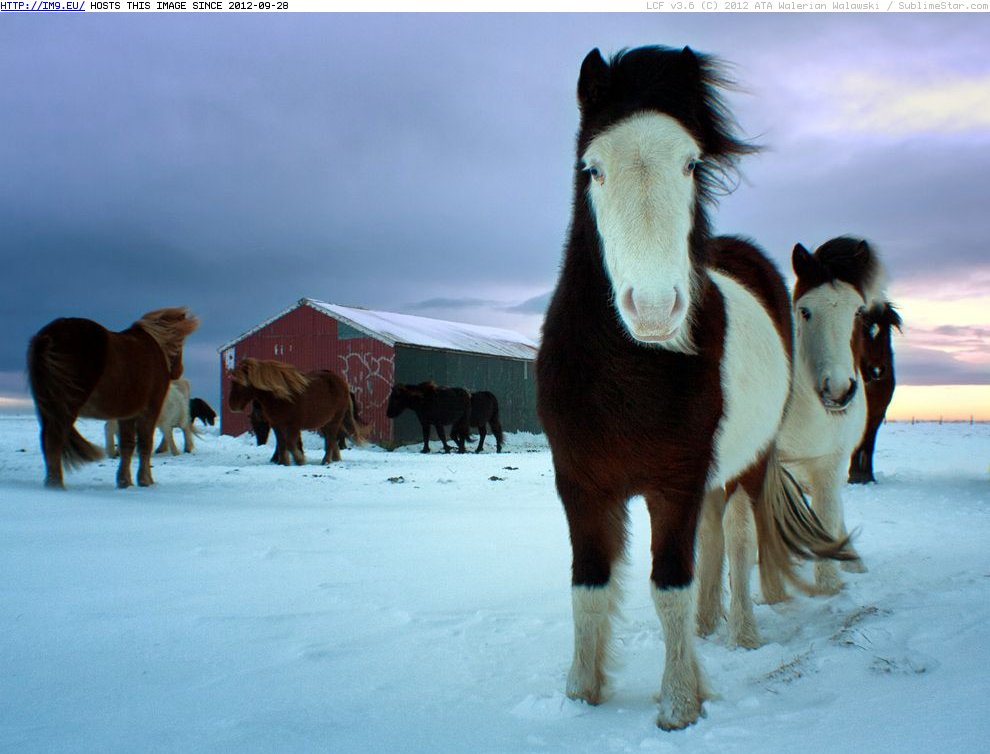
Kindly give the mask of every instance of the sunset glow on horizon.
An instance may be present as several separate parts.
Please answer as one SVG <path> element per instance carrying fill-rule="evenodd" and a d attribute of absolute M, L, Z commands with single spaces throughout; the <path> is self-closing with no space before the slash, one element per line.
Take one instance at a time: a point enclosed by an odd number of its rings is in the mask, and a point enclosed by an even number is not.
<path fill-rule="evenodd" d="M 940 420 L 953 421 L 990 421 L 990 385 L 898 385 L 886 415 L 887 419 L 893 421 L 936 421 Z"/>

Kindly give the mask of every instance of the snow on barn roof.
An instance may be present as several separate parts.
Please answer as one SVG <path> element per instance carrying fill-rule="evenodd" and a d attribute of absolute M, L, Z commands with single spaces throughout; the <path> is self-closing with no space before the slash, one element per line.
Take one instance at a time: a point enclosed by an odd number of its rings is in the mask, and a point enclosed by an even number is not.
<path fill-rule="evenodd" d="M 535 358 L 538 346 L 536 342 L 512 330 L 436 319 L 419 316 L 337 305 L 310 298 L 304 298 L 292 306 L 217 349 L 222 352 L 281 317 L 300 306 L 309 306 L 368 335 L 389 345 L 404 345 L 531 360 Z"/>

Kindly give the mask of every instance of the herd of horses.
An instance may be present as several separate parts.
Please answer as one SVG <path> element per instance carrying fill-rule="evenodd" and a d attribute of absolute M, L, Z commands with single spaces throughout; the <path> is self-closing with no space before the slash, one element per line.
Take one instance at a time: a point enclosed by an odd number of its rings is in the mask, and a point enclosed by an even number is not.
<path fill-rule="evenodd" d="M 607 697 L 613 621 L 621 598 L 616 571 L 625 556 L 629 498 L 642 495 L 650 512 L 653 599 L 666 641 L 657 725 L 678 730 L 697 721 L 710 694 L 694 648 L 693 634 L 709 635 L 724 618 L 733 643 L 752 648 L 760 643 L 748 575 L 757 563 L 763 597 L 769 604 L 786 600 L 790 587 L 811 595 L 833 594 L 843 586 L 838 570 L 865 571 L 845 525 L 841 492 L 844 482 L 872 482 L 875 439 L 895 387 L 891 335 L 903 323 L 884 293 L 882 267 L 875 248 L 863 239 L 840 235 L 811 251 L 798 243 L 790 259 L 797 280 L 792 292 L 767 254 L 745 237 L 713 236 L 709 213 L 743 157 L 757 149 L 739 138 L 721 92 L 729 84 L 717 59 L 683 48 L 646 47 L 621 52 L 606 60 L 596 48 L 581 65 L 577 90 L 580 118 L 573 183 L 572 216 L 560 275 L 545 320 L 537 362 L 537 409 L 550 446 L 557 490 L 564 507 L 572 549 L 573 658 L 566 682 L 567 696 L 597 705 Z M 38 411 L 48 487 L 63 487 L 62 467 L 97 459 L 101 453 L 72 426 L 78 416 L 115 420 L 120 449 L 117 486 L 131 485 L 130 462 L 136 447 L 139 456 L 138 485 L 150 485 L 153 428 L 216 419 L 212 409 L 179 388 L 178 419 L 161 410 L 182 372 L 182 342 L 199 324 L 183 307 L 151 311 L 126 330 L 114 333 L 87 319 L 56 319 L 33 337 L 28 352 L 29 380 Z M 345 436 L 362 444 L 368 431 L 345 379 L 328 370 L 304 372 L 281 362 L 244 358 L 231 371 L 230 409 L 249 412 L 258 443 L 274 430 L 278 464 L 304 463 L 301 430 L 318 430 L 325 440 L 324 464 L 339 460 Z M 501 452 L 503 437 L 495 395 L 428 383 L 394 385 L 386 405 L 389 419 L 411 409 L 421 424 L 425 454 L 434 428 L 445 451 L 465 451 L 472 427 L 480 429 L 480 453 L 489 427 Z M 814 561 L 813 581 L 800 573 L 801 560 Z M 722 603 L 726 563 L 729 573 L 729 612 Z"/>

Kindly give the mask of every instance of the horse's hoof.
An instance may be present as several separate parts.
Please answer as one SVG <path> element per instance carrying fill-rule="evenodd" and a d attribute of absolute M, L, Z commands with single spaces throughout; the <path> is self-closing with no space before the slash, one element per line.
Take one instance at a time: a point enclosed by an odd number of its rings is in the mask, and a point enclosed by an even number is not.
<path fill-rule="evenodd" d="M 426 454 L 431 452 L 429 448 L 428 447 L 424 447 L 420 452 L 422 453 L 420 454 Z"/>
<path fill-rule="evenodd" d="M 757 628 L 755 624 L 749 621 L 744 621 L 742 625 L 738 627 L 733 627 L 730 621 L 730 640 L 737 646 L 742 648 L 751 650 L 760 648 L 763 644 Z"/>
<path fill-rule="evenodd" d="M 670 700 L 661 699 L 659 703 L 660 708 L 656 722 L 658 727 L 667 731 L 681 730 L 695 723 L 699 718 L 704 716 L 701 697 L 695 697 L 694 699 Z"/>
<path fill-rule="evenodd" d="M 126 489 L 134 485 L 130 480 L 117 480 L 117 489 Z"/>
<path fill-rule="evenodd" d="M 60 490 L 65 490 L 64 483 L 60 480 L 45 479 L 44 486 L 49 489 Z"/>

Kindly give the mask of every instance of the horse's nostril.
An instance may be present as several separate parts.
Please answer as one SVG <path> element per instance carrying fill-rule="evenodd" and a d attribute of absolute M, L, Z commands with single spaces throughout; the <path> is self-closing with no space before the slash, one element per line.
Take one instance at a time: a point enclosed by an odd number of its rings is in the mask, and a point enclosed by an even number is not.
<path fill-rule="evenodd" d="M 626 287 L 620 299 L 620 306 L 631 316 L 635 317 L 637 314 L 637 309 L 634 298 L 632 287 Z"/>

